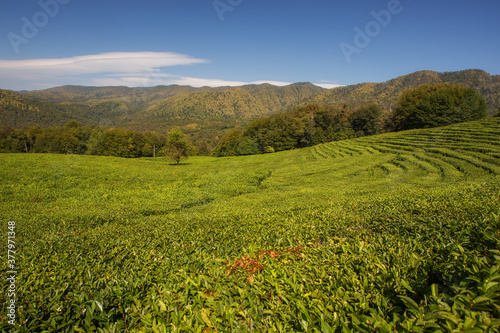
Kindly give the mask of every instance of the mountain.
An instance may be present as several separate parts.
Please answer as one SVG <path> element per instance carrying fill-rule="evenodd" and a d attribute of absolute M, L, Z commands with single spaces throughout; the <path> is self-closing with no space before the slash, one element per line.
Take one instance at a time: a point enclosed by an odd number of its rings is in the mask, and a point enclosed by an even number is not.
<path fill-rule="evenodd" d="M 84 125 L 99 125 L 144 130 L 164 130 L 173 126 L 191 124 L 195 121 L 210 119 L 216 128 L 220 128 L 222 121 L 233 127 L 240 120 L 250 119 L 275 113 L 296 104 L 325 90 L 310 83 L 297 83 L 283 87 L 279 87 L 268 84 L 250 85 L 239 87 L 196 88 L 188 86 L 161 86 L 146 88 L 65 86 L 44 90 L 18 93 L 5 91 L 11 96 L 24 101 L 25 105 L 41 104 L 46 105 L 41 112 L 45 114 L 42 120 L 29 112 L 29 107 L 25 113 L 14 114 L 1 109 L 2 116 L 0 125 L 8 125 L 22 128 L 36 124 L 43 127 L 61 125 L 74 118 Z"/>
<path fill-rule="evenodd" d="M 52 126 L 63 125 L 73 119 L 83 123 L 87 121 L 84 115 L 73 112 L 62 104 L 60 105 L 44 101 L 26 98 L 17 93 L 5 90 L 0 90 L 0 127 L 8 125 L 17 128 L 25 128 L 38 125 L 45 126 Z"/>
<path fill-rule="evenodd" d="M 482 70 L 464 70 L 466 71 L 441 73 L 430 71 L 421 71 L 399 77 L 383 83 L 365 83 L 326 90 L 310 83 L 298 83 L 282 87 L 266 84 L 235 87 L 199 88 L 175 85 L 144 88 L 63 86 L 45 90 L 25 92 L 16 92 L 0 90 L 0 126 L 7 125 L 20 128 L 37 125 L 44 127 L 62 125 L 73 119 L 85 125 L 97 125 L 127 128 L 137 130 L 151 130 L 164 131 L 176 126 L 181 126 L 192 133 L 199 131 L 211 131 L 219 133 L 223 129 L 246 124 L 252 119 L 294 109 L 311 103 L 360 105 L 374 102 L 387 112 L 394 108 L 400 95 L 404 90 L 424 84 L 447 82 L 473 88 L 483 95 L 488 101 L 490 114 L 495 113 L 500 105 L 500 75 L 493 76 Z"/>
<path fill-rule="evenodd" d="M 406 75 L 381 83 L 364 83 L 336 88 L 322 92 L 316 95 L 302 101 L 302 105 L 313 103 L 321 104 L 350 103 L 360 104 L 375 103 L 379 104 L 383 109 L 388 110 L 394 108 L 400 95 L 404 90 L 424 84 L 444 83 L 445 82 L 473 88 L 486 98 L 489 106 L 489 110 L 490 114 L 494 114 L 500 105 L 500 75 L 493 76 L 482 70 L 464 70 L 466 71 L 440 73 L 431 71 L 421 71 Z"/>
<path fill-rule="evenodd" d="M 202 120 L 211 119 L 229 119 L 238 120 L 251 119 L 276 113 L 291 107 L 299 102 L 325 90 L 310 83 L 298 83 L 283 87 L 278 87 L 267 84 L 261 85 L 251 85 L 216 91 L 212 90 L 193 92 L 179 95 L 159 101 L 142 111 L 126 117 L 123 124 L 127 127 L 134 127 L 134 124 L 140 124 L 144 127 L 152 127 L 155 121 L 165 122 L 192 119 Z"/>

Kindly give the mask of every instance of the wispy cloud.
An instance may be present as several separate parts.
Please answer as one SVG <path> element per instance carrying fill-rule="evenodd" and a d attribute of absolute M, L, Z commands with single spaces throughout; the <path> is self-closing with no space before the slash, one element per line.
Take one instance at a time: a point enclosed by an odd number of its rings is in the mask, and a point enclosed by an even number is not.
<path fill-rule="evenodd" d="M 168 52 L 114 52 L 101 54 L 49 59 L 5 60 L 0 60 L 0 88 L 19 90 L 25 89 L 29 90 L 42 89 L 69 84 L 89 86 L 125 86 L 134 87 L 178 84 L 198 87 L 205 86 L 239 86 L 247 84 L 255 84 L 268 83 L 279 86 L 283 86 L 291 84 L 290 82 L 276 81 L 258 81 L 252 82 L 232 81 L 210 78 L 199 78 L 170 74 L 164 71 L 167 67 L 192 65 L 208 63 L 209 60 L 196 58 L 186 55 Z M 327 88 L 332 88 L 338 85 L 319 83 L 318 85 Z"/>

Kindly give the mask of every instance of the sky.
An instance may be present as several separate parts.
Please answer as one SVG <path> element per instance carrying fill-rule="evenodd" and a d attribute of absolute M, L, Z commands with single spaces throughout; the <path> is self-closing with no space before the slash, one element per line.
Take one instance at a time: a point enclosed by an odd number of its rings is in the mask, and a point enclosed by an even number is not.
<path fill-rule="evenodd" d="M 17 0 L 0 3 L 0 89 L 21 90 L 38 90 L 64 85 L 105 86 L 150 86 L 175 84 L 197 86 L 232 86 L 267 82 L 277 85 L 285 85 L 297 82 L 309 82 L 328 88 L 365 82 L 381 82 L 420 70 L 431 70 L 441 72 L 480 68 L 493 75 L 500 75 L 500 2 L 496 0 L 353 0 L 349 1 L 319 0 L 119 0 Z"/>

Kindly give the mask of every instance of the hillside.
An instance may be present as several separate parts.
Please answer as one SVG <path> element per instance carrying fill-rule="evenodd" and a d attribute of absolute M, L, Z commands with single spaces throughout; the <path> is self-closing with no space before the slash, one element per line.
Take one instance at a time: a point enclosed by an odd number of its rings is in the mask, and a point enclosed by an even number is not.
<path fill-rule="evenodd" d="M 143 111 L 127 117 L 123 124 L 128 127 L 132 127 L 139 123 L 150 128 L 155 121 L 166 122 L 173 120 L 186 119 L 200 120 L 207 119 L 251 119 L 272 114 L 291 107 L 300 101 L 324 90 L 309 83 L 299 83 L 283 87 L 276 87 L 268 84 L 243 86 L 220 91 L 212 91 L 196 92 L 174 96 L 154 104 Z"/>
<path fill-rule="evenodd" d="M 481 70 L 469 70 L 465 71 L 442 73 L 423 71 L 407 75 L 382 83 L 366 83 L 327 90 L 308 83 L 298 83 L 283 87 L 274 86 L 267 84 L 236 87 L 196 88 L 185 86 L 161 86 L 148 88 L 64 86 L 41 91 L 23 92 L 6 92 L 1 94 L 0 109 L 0 124 L 23 128 L 34 125 L 45 127 L 63 124 L 73 118 L 85 125 L 101 125 L 119 127 L 137 130 L 150 130 L 165 131 L 175 126 L 182 126 L 199 136 L 202 131 L 209 131 L 213 137 L 217 137 L 223 129 L 246 124 L 252 119 L 292 109 L 312 103 L 323 104 L 340 104 L 359 105 L 373 102 L 378 103 L 387 113 L 393 108 L 400 94 L 406 89 L 429 83 L 447 82 L 471 87 L 482 94 L 488 100 L 490 113 L 494 114 L 500 105 L 500 76 L 493 76 Z M 17 103 L 23 104 L 18 111 L 12 106 Z"/>
<path fill-rule="evenodd" d="M 267 115 L 291 106 L 303 99 L 308 98 L 324 90 L 309 83 L 299 83 L 284 87 L 278 87 L 267 84 L 242 86 L 234 88 L 228 87 L 211 88 L 207 87 L 197 88 L 186 86 L 160 86 L 148 88 L 110 87 L 89 87 L 67 86 L 38 91 L 18 93 L 18 95 L 48 102 L 67 110 L 68 116 L 75 115 L 83 116 L 85 125 L 97 124 L 104 122 L 118 127 L 158 129 L 159 120 L 163 128 L 165 122 L 169 122 L 181 119 L 204 119 L 209 118 L 232 119 L 248 119 L 263 115 Z M 52 126 L 48 121 L 40 126 Z M 19 119 L 17 123 L 22 123 L 24 119 Z"/>
<path fill-rule="evenodd" d="M 110 157 L 38 154 L 4 154 L 0 160 L 0 216 L 11 236 L 15 232 L 16 272 L 16 303 L 20 324 L 16 332 L 96 331 L 219 332 L 441 332 L 446 331 L 497 332 L 500 327 L 500 209 L 500 117 L 444 127 L 400 132 L 342 141 L 273 154 L 225 158 L 195 157 L 178 166 L 160 158 L 125 159 Z M 12 329 L 5 320 L 0 320 L 0 332 Z M 11 286 L 5 278 L 1 284 L 4 291 Z M 0 311 L 7 313 L 7 302 L 1 302 Z M 1 267 L 7 272 L 7 259 Z"/>
<path fill-rule="evenodd" d="M 460 85 L 474 89 L 486 98 L 489 106 L 489 110 L 490 114 L 494 114 L 500 105 L 500 75 L 493 76 L 482 70 L 464 70 L 466 71 L 440 73 L 431 71 L 422 71 L 399 77 L 383 83 L 366 83 L 336 88 L 322 92 L 301 102 L 303 106 L 309 103 L 326 104 L 356 103 L 359 104 L 376 103 L 386 110 L 394 108 L 401 93 L 406 89 L 416 87 L 423 84 L 448 83 Z"/>
<path fill-rule="evenodd" d="M 87 119 L 82 112 L 72 112 L 69 107 L 64 104 L 57 104 L 23 97 L 17 93 L 5 90 L 0 90 L 0 127 L 5 126 L 11 126 L 17 128 L 25 128 L 38 125 L 45 126 L 49 125 L 54 126 L 62 125 L 73 119 L 82 122 L 87 122 Z"/>

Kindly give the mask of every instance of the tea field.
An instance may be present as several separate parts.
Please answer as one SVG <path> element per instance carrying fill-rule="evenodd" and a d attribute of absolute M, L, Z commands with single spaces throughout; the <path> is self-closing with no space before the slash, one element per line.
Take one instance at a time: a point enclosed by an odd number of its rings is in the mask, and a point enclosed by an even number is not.
<path fill-rule="evenodd" d="M 0 225 L 3 241 L 0 249 L 1 283 L 4 297 L 0 311 L 0 332 L 38 332 L 500 332 L 500 117 L 440 128 L 392 133 L 331 143 L 304 149 L 256 156 L 223 158 L 191 157 L 179 166 L 160 158 L 124 159 L 108 157 L 38 154 L 0 154 Z M 15 221 L 16 269 L 16 312 L 15 327 L 8 323 L 7 241 L 8 221 Z"/>

